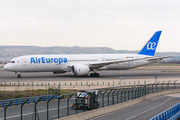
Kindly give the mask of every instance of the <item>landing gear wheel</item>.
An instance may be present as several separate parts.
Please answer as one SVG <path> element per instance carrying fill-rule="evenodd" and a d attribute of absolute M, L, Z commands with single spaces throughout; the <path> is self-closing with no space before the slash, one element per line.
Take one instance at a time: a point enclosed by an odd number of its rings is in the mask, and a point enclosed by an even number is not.
<path fill-rule="evenodd" d="M 92 73 L 91 72 L 90 77 L 99 77 L 100 76 L 99 73 Z"/>
<path fill-rule="evenodd" d="M 16 77 L 21 78 L 22 76 L 20 74 Z"/>
<path fill-rule="evenodd" d="M 99 73 L 95 73 L 95 77 L 99 77 L 100 76 Z"/>
<path fill-rule="evenodd" d="M 94 77 L 94 74 L 92 73 L 91 72 L 90 77 Z"/>

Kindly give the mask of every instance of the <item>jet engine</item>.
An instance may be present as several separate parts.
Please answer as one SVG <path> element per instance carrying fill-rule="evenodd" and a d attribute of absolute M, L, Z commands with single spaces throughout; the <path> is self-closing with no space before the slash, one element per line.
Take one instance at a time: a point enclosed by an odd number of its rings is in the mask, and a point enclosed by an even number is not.
<path fill-rule="evenodd" d="M 80 64 L 75 64 L 77 65 L 73 65 L 71 68 L 71 71 L 72 75 L 78 76 L 82 76 L 87 75 L 89 74 L 90 70 L 89 66 Z"/>

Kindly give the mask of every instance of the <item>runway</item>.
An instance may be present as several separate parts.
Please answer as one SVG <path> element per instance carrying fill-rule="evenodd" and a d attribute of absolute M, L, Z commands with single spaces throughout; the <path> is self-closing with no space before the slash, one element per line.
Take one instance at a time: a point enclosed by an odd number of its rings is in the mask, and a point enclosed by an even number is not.
<path fill-rule="evenodd" d="M 179 69 L 175 68 L 176 69 L 168 68 L 160 68 L 158 69 L 138 69 L 122 70 L 116 71 L 118 70 L 104 71 L 98 71 L 99 74 L 100 72 L 100 77 L 91 77 L 87 76 L 79 77 L 72 76 L 71 73 L 57 74 L 53 74 L 50 72 L 45 72 L 27 73 L 22 73 L 22 78 L 17 78 L 17 75 L 13 72 L 9 72 L 2 69 L 0 69 L 0 82 L 6 81 L 7 82 L 15 82 L 19 81 L 23 82 L 38 81 L 44 81 L 42 82 L 51 81 L 87 81 L 112 80 L 119 80 L 121 76 L 124 79 L 122 80 L 135 79 L 155 79 L 155 77 L 156 75 L 158 79 L 162 79 L 166 78 L 171 79 L 176 79 L 180 78 L 180 74 Z M 162 72 L 164 71 L 172 71 L 170 72 Z"/>

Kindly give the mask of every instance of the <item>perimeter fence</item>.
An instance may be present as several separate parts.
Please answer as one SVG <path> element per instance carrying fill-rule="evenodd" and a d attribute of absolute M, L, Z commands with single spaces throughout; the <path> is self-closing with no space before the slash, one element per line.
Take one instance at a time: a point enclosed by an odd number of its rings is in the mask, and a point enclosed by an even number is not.
<path fill-rule="evenodd" d="M 136 85 L 145 85 L 147 84 L 146 80 L 135 80 L 131 81 L 119 80 L 114 80 L 112 81 L 107 80 L 103 81 L 76 81 L 70 82 L 72 81 L 50 82 L 21 82 L 19 81 L 15 82 L 11 82 L 1 81 L 0 84 L 0 91 L 16 91 L 31 90 L 35 90 L 42 89 L 48 91 L 48 89 L 56 89 L 62 87 L 60 88 L 67 89 L 75 89 L 84 87 L 82 88 L 84 89 L 88 88 L 90 89 L 99 88 L 110 87 L 119 86 Z"/>
<path fill-rule="evenodd" d="M 37 96 L 39 97 L 33 101 L 30 105 L 26 107 L 27 103 L 28 105 L 28 100 L 26 99 L 20 102 L 20 106 L 16 108 L 16 112 L 19 111 L 19 115 L 15 115 L 17 116 L 12 119 L 15 120 L 24 120 L 22 119 L 31 120 L 37 120 L 35 119 L 42 120 L 51 120 L 67 116 L 74 114 L 77 114 L 83 112 L 89 111 L 89 109 L 85 109 L 85 104 L 83 104 L 83 109 L 71 109 L 72 104 L 76 101 L 77 97 L 76 98 L 77 94 L 75 91 L 74 93 L 72 93 L 61 95 L 52 95 L 45 99 L 44 96 Z M 175 89 L 180 89 L 180 84 L 175 81 L 171 84 L 170 81 L 166 83 L 165 82 L 161 83 L 157 83 L 142 85 L 125 86 L 121 86 L 105 88 L 95 89 L 99 91 L 97 95 L 97 97 L 99 104 L 99 108 L 116 104 L 124 102 L 131 100 L 153 93 L 163 91 Z M 11 118 L 13 115 L 13 113 L 9 113 L 8 110 L 12 112 L 11 107 L 8 109 L 9 106 L 14 106 L 12 101 L 8 101 L 3 107 L 4 111 L 4 117 L 0 119 L 2 119 L 6 120 L 6 118 Z M 90 104 L 90 108 L 94 108 L 91 106 Z M 85 102 L 85 98 L 84 96 L 84 100 Z"/>

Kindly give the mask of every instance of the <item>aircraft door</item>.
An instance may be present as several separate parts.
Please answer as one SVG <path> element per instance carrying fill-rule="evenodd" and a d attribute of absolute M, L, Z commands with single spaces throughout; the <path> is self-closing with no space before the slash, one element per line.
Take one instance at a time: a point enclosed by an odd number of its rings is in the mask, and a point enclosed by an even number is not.
<path fill-rule="evenodd" d="M 100 57 L 99 61 L 101 62 L 106 60 L 105 59 L 104 57 Z"/>
<path fill-rule="evenodd" d="M 21 60 L 22 66 L 26 66 L 26 59 L 23 59 Z"/>
<path fill-rule="evenodd" d="M 134 61 L 130 61 L 129 64 L 132 68 L 134 65 Z"/>

